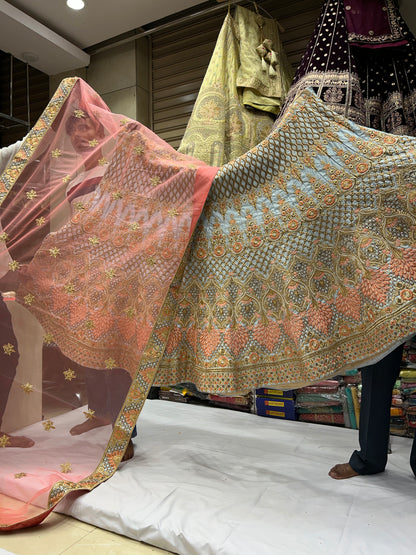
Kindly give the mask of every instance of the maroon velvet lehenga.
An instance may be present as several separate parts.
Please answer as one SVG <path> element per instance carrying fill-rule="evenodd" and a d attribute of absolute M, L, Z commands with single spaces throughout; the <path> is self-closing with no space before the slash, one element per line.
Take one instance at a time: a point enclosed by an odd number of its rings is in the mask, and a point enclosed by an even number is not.
<path fill-rule="evenodd" d="M 298 68 L 286 102 L 287 107 L 300 90 L 311 87 L 330 108 L 361 125 L 396 134 L 416 135 L 416 40 L 401 16 L 394 0 L 326 0 L 316 27 Z"/>

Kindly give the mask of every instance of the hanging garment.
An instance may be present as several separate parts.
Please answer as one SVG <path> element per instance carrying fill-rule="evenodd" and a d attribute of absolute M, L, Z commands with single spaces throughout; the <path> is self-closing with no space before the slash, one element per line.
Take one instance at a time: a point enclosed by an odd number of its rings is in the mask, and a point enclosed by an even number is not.
<path fill-rule="evenodd" d="M 270 116 L 278 114 L 291 81 L 292 71 L 283 50 L 276 21 L 266 18 L 238 5 L 234 17 L 227 15 L 220 32 L 214 51 L 201 87 L 190 119 L 178 151 L 186 153 L 217 167 L 236 158 L 263 140 L 271 130 L 274 119 Z"/>
<path fill-rule="evenodd" d="M 317 25 L 298 68 L 287 99 L 287 106 L 300 90 L 311 87 L 323 101 L 335 111 L 362 125 L 396 134 L 416 135 L 416 40 L 403 20 L 393 0 L 326 0 Z"/>
<path fill-rule="evenodd" d="M 69 492 L 92 489 L 116 472 L 151 384 L 194 383 L 199 390 L 218 394 L 246 392 L 256 387 L 298 388 L 380 359 L 416 332 L 416 192 L 416 140 L 363 128 L 335 113 L 310 90 L 302 91 L 289 106 L 275 130 L 257 147 L 218 170 L 176 152 L 140 124 L 110 113 L 97 95 L 79 79 L 65 80 L 1 178 L 3 202 L 0 213 L 2 249 L 10 256 L 9 270 L 0 281 L 6 318 L 2 318 L 1 390 L 9 392 L 0 435 L 0 520 L 3 531 L 38 523 Z M 66 364 L 42 375 L 42 344 L 45 357 L 54 357 L 59 349 Z M 90 392 L 94 384 L 102 393 L 92 409 Z M 91 170 L 91 175 L 69 187 L 76 175 Z M 92 169 L 98 165 L 106 168 L 101 178 Z"/>

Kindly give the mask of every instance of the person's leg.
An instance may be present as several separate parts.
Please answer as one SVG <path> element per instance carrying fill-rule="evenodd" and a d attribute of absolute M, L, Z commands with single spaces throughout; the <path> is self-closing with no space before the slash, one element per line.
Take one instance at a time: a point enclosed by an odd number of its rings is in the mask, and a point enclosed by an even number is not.
<path fill-rule="evenodd" d="M 390 409 L 394 384 L 399 375 L 403 349 L 403 344 L 377 363 L 361 369 L 362 377 L 361 406 L 360 411 L 359 434 L 360 451 L 354 451 L 348 463 L 339 464 L 334 466 L 329 473 L 332 478 L 337 479 L 349 478 L 361 474 L 372 474 L 384 471 L 387 461 L 390 424 Z"/>
<path fill-rule="evenodd" d="M 24 436 L 17 436 L 11 435 L 2 431 L 2 420 L 6 407 L 10 391 L 14 380 L 19 359 L 17 340 L 13 330 L 10 312 L 7 308 L 6 304 L 0 294 L 0 388 L 0 437 L 6 436 L 5 443 L 5 447 L 21 447 L 25 448 L 34 445 L 34 441 Z"/>
<path fill-rule="evenodd" d="M 70 431 L 71 435 L 79 435 L 95 428 L 107 425 L 112 423 L 111 415 L 108 410 L 108 374 L 109 370 L 105 369 L 101 369 L 85 368 L 85 378 L 88 401 L 88 409 L 93 412 L 92 418 L 88 418 L 83 422 L 73 427 Z"/>

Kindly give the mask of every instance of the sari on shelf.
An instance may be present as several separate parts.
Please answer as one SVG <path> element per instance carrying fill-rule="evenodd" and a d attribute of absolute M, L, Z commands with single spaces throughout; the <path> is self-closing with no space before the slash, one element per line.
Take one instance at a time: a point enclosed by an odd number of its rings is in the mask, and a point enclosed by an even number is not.
<path fill-rule="evenodd" d="M 0 434 L 0 520 L 3 531 L 39 523 L 67 493 L 95 488 L 117 470 L 150 387 L 191 381 L 203 392 L 238 394 L 263 386 L 293 389 L 378 360 L 416 332 L 416 138 L 395 136 L 356 125 L 330 109 L 310 89 L 299 93 L 268 137 L 250 151 L 218 169 L 175 151 L 141 124 L 111 113 L 93 90 L 80 79 L 65 80 L 0 180 L 2 203 L 0 210 L 3 278 L 0 282 L 5 304 L 11 314 L 16 342 L 2 342 L 2 362 L 19 352 L 19 363 L 14 376 L 2 375 L 5 381 L 13 379 Z M 97 421 L 88 396 L 88 381 L 95 380 L 96 387 L 123 372 L 130 377 L 115 406 L 111 395 L 102 402 L 115 417 L 78 435 L 70 433 L 82 421 Z M 69 137 L 74 120 L 91 120 L 97 136 L 79 144 Z M 29 438 L 35 444 L 27 448 L 7 447 L 13 436 Z M 98 166 L 105 169 L 97 175 L 78 177 Z"/>

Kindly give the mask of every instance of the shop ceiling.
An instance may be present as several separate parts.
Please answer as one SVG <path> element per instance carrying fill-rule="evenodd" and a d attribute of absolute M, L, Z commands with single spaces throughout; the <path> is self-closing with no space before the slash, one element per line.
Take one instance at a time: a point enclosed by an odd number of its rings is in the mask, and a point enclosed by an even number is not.
<path fill-rule="evenodd" d="M 0 0 L 0 50 L 10 53 L 15 57 L 50 75 L 89 65 L 88 48 L 128 32 L 134 31 L 161 19 L 194 7 L 212 5 L 217 2 L 202 2 L 198 0 L 86 0 L 86 7 L 80 11 L 74 11 L 67 7 L 65 0 Z M 400 0 L 399 5 L 402 13 L 412 30 L 416 35 L 416 19 L 415 0 Z"/>
<path fill-rule="evenodd" d="M 65 0 L 0 0 L 0 50 L 10 53 L 15 57 L 50 75 L 89 65 L 89 56 L 84 50 L 89 47 L 192 7 L 201 4 L 201 0 L 85 0 L 86 6 L 82 11 L 74 11 L 67 7 Z"/>

